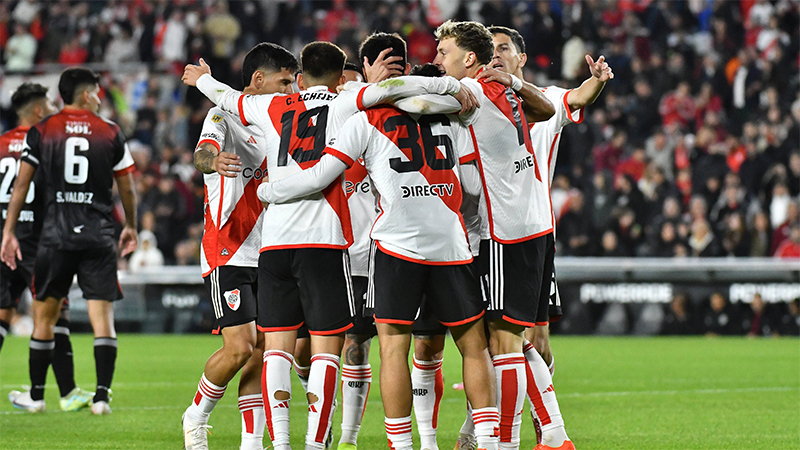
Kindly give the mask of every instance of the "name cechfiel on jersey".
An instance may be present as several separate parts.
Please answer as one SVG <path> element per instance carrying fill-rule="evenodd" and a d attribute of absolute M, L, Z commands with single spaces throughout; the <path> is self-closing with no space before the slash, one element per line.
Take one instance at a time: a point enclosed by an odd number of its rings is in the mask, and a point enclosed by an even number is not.
<path fill-rule="evenodd" d="M 404 185 L 400 186 L 402 193 L 402 198 L 421 197 L 447 197 L 453 195 L 454 186 L 452 182 L 448 184 L 416 185 L 406 186 Z"/>
<path fill-rule="evenodd" d="M 286 106 L 291 105 L 297 102 L 301 102 L 314 100 L 318 100 L 322 101 L 327 102 L 331 101 L 337 97 L 337 94 L 326 90 L 324 91 L 305 91 L 300 93 L 296 96 L 290 96 L 286 97 Z"/>
<path fill-rule="evenodd" d="M 91 127 L 89 122 L 73 121 L 65 121 L 65 134 L 77 134 L 90 135 L 92 134 Z"/>
<path fill-rule="evenodd" d="M 61 203 L 92 204 L 94 193 L 90 192 L 56 191 L 56 203 Z"/>

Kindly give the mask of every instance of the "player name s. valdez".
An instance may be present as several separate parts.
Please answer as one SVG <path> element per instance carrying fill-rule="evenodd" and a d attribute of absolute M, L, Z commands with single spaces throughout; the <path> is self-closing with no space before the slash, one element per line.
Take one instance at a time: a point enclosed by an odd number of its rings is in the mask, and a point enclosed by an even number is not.
<path fill-rule="evenodd" d="M 57 191 L 56 194 L 56 203 L 92 204 L 94 193 L 90 192 Z"/>
<path fill-rule="evenodd" d="M 403 193 L 402 198 L 417 197 L 427 197 L 440 196 L 438 197 L 452 196 L 454 187 L 453 183 L 448 183 L 446 184 L 420 185 L 400 186 Z"/>

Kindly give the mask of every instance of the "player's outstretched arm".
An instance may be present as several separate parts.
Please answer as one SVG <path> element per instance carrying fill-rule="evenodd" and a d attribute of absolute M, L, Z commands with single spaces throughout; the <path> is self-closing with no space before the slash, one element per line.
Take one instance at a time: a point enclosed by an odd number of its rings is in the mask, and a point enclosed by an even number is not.
<path fill-rule="evenodd" d="M 133 178 L 131 173 L 127 173 L 116 177 L 117 186 L 125 213 L 125 225 L 120 236 L 119 245 L 120 255 L 125 256 L 136 249 L 138 240 L 136 211 L 137 205 L 137 198 Z"/>
<path fill-rule="evenodd" d="M 520 79 L 511 74 L 494 69 L 487 68 L 478 75 L 478 79 L 485 78 L 489 81 L 496 81 L 508 87 L 510 87 L 519 94 L 523 101 L 523 110 L 525 111 L 526 119 L 530 122 L 538 122 L 547 120 L 555 114 L 555 109 L 553 104 L 547 99 L 539 88 L 533 84 Z"/>
<path fill-rule="evenodd" d="M 30 183 L 37 168 L 24 160 L 20 162 L 19 170 L 14 184 L 12 193 L 7 210 L 7 215 L 3 231 L 2 247 L 0 247 L 0 259 L 11 269 L 16 270 L 16 260 L 22 260 L 22 256 L 19 245 L 15 235 L 15 231 L 19 216 L 30 187 Z"/>
<path fill-rule="evenodd" d="M 578 110 L 595 102 L 599 96 L 607 82 L 614 78 L 613 71 L 605 61 L 603 54 L 595 61 L 588 53 L 585 57 L 592 76 L 583 82 L 580 87 L 570 91 L 567 97 L 567 102 L 572 110 Z"/>
<path fill-rule="evenodd" d="M 280 204 L 304 197 L 323 190 L 338 178 L 347 169 L 348 165 L 340 159 L 330 154 L 323 154 L 322 158 L 312 167 L 296 174 L 279 181 L 262 183 L 257 190 L 258 197 L 264 203 Z"/>

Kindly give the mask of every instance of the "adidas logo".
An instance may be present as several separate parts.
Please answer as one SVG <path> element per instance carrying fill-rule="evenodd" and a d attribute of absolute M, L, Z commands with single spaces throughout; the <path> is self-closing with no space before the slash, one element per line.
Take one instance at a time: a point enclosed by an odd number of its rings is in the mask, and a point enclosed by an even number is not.
<path fill-rule="evenodd" d="M 543 392 L 543 393 L 550 392 L 554 392 L 554 389 L 552 384 L 544 391 Z"/>
<path fill-rule="evenodd" d="M 288 409 L 289 407 L 289 402 L 287 401 L 283 401 L 273 406 L 273 409 L 279 409 L 283 408 Z"/>
<path fill-rule="evenodd" d="M 310 412 L 317 413 L 318 411 L 316 409 L 314 405 L 309 405 L 308 411 Z"/>
<path fill-rule="evenodd" d="M 249 139 L 245 142 L 252 144 L 257 144 L 257 143 L 253 136 L 251 135 Z"/>

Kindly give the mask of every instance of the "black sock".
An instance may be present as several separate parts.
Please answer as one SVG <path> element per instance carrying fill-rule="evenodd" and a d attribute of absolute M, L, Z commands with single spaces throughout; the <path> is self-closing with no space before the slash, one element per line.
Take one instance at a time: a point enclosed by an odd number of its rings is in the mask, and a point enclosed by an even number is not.
<path fill-rule="evenodd" d="M 39 340 L 31 338 L 29 346 L 30 347 L 29 366 L 31 385 L 31 398 L 34 400 L 43 400 L 47 371 L 52 359 L 55 345 L 55 340 Z"/>
<path fill-rule="evenodd" d="M 2 349 L 3 344 L 5 337 L 7 334 L 10 328 L 10 324 L 7 322 L 0 320 L 0 349 Z"/>
<path fill-rule="evenodd" d="M 54 329 L 55 335 L 55 346 L 53 354 L 52 363 L 53 369 L 60 393 L 61 397 L 68 395 L 76 386 L 74 376 L 74 370 L 73 353 L 70 338 L 69 321 L 65 319 L 59 319 Z"/>
<path fill-rule="evenodd" d="M 108 401 L 108 391 L 111 385 L 115 368 L 115 362 L 117 355 L 117 342 L 116 338 L 94 338 L 94 352 L 96 368 L 97 383 L 97 387 L 93 402 Z"/>

